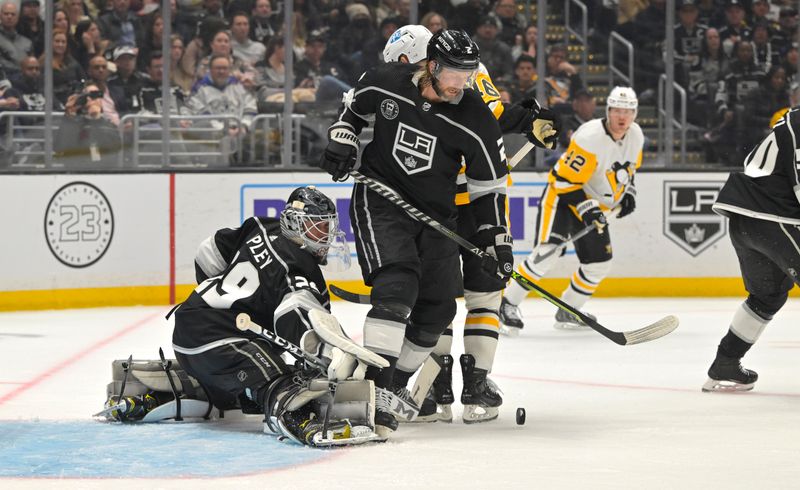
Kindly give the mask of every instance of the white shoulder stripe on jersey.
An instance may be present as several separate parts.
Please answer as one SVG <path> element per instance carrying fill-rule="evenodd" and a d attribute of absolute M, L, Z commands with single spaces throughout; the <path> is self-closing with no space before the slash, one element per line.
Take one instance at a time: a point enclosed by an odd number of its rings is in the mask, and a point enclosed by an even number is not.
<path fill-rule="evenodd" d="M 469 195 L 471 201 L 475 200 L 483 196 L 494 193 L 505 195 L 507 192 L 507 180 L 505 176 L 502 178 L 490 181 L 476 180 L 467 178 L 467 183 Z"/>
<path fill-rule="evenodd" d="M 354 94 L 354 98 L 361 94 L 372 90 L 383 93 L 396 98 L 409 104 L 415 107 L 417 106 L 412 100 L 395 93 L 376 86 L 368 86 L 361 89 Z"/>
<path fill-rule="evenodd" d="M 236 337 L 231 337 L 219 340 L 194 348 L 187 348 L 179 346 L 173 343 L 173 351 L 188 355 L 196 355 L 221 346 L 235 343 L 248 341 L 248 338 Z"/>
<path fill-rule="evenodd" d="M 791 225 L 800 226 L 800 220 L 791 218 L 784 217 L 772 214 L 764 213 L 759 212 L 733 205 L 717 202 L 711 207 L 716 213 L 720 210 L 742 215 L 758 219 L 780 223 L 790 224 Z"/>
<path fill-rule="evenodd" d="M 288 313 L 298 307 L 308 311 L 315 310 L 319 310 L 327 312 L 314 295 L 308 289 L 298 289 L 300 290 L 293 291 L 284 296 L 281 302 L 275 310 L 273 316 L 275 321 L 282 316 Z"/>
<path fill-rule="evenodd" d="M 195 259 L 197 264 L 207 277 L 213 277 L 219 275 L 225 270 L 226 264 L 217 246 L 214 236 L 210 236 L 203 241 L 198 248 Z"/>
<path fill-rule="evenodd" d="M 498 178 L 493 165 L 493 161 L 490 156 L 486 148 L 482 139 L 478 137 L 478 135 L 469 129 L 462 125 L 452 120 L 441 114 L 436 113 L 436 116 L 441 118 L 450 124 L 460 129 L 476 140 L 479 144 L 484 153 L 486 161 L 492 173 L 493 180 Z"/>

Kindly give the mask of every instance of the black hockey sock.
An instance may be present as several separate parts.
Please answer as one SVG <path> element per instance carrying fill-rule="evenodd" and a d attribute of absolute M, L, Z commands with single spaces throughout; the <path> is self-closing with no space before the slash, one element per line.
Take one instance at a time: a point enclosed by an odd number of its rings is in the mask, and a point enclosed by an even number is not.
<path fill-rule="evenodd" d="M 394 373 L 393 382 L 393 386 L 400 387 L 406 387 L 410 378 L 413 374 L 413 372 L 407 372 L 400 369 L 396 369 Z"/>
<path fill-rule="evenodd" d="M 376 387 L 388 389 L 391 389 L 396 367 L 397 357 L 382 355 L 383 358 L 387 360 L 390 364 L 387 368 L 378 368 L 370 365 L 366 370 L 365 379 L 373 380 Z"/>
<path fill-rule="evenodd" d="M 727 334 L 722 339 L 718 347 L 717 356 L 723 356 L 736 359 L 741 359 L 753 345 L 743 340 L 731 331 L 729 330 Z"/>

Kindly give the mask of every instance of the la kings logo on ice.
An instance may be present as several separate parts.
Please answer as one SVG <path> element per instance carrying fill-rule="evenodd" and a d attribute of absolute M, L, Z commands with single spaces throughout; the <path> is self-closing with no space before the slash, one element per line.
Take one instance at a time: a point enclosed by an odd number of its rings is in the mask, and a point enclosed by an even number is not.
<path fill-rule="evenodd" d="M 406 173 L 410 175 L 430 169 L 437 139 L 436 137 L 418 130 L 401 122 L 398 127 L 392 151 L 392 154 L 395 160 Z"/>
<path fill-rule="evenodd" d="M 48 245 L 54 256 L 65 265 L 76 268 L 88 267 L 98 261 L 106 252 L 112 239 L 114 228 L 114 217 L 108 199 L 97 187 L 86 182 L 72 182 L 60 188 L 51 199 L 47 207 L 45 217 L 45 233 Z"/>
<path fill-rule="evenodd" d="M 692 256 L 697 256 L 725 235 L 727 231 L 727 223 L 725 218 L 715 213 L 712 209 L 724 182 L 704 181 L 695 182 L 679 181 L 664 181 L 664 234 Z"/>

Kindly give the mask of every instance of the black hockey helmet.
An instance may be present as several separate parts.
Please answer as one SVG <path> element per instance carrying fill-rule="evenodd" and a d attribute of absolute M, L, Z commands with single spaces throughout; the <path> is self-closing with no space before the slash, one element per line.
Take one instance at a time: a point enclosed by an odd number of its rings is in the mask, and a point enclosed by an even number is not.
<path fill-rule="evenodd" d="M 349 267 L 349 250 L 343 234 L 339 228 L 338 214 L 334 202 L 314 186 L 304 186 L 296 189 L 290 194 L 285 207 L 280 216 L 281 231 L 283 235 L 315 256 L 320 264 L 326 264 L 328 257 L 332 252 L 344 262 L 346 267 Z"/>
<path fill-rule="evenodd" d="M 479 49 L 477 45 L 464 30 L 441 30 L 433 35 L 429 42 L 427 51 L 428 59 L 435 61 L 444 67 L 461 71 L 474 71 L 478 69 L 480 61 Z"/>

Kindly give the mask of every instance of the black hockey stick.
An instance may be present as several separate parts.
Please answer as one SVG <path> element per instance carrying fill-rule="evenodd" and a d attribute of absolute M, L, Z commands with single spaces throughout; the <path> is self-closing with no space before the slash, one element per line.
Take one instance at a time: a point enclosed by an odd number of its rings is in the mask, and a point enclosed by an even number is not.
<path fill-rule="evenodd" d="M 676 329 L 679 323 L 678 318 L 673 315 L 665 317 L 654 323 L 639 329 L 625 332 L 618 332 L 610 330 L 600 324 L 594 319 L 576 309 L 515 271 L 512 271 L 511 277 L 524 288 L 535 292 L 544 299 L 582 321 L 591 328 L 619 345 L 630 345 L 650 341 L 666 335 Z M 357 171 L 353 170 L 349 173 L 358 182 L 363 184 L 389 201 L 405 210 L 412 217 L 428 225 L 480 258 L 485 259 L 492 256 L 456 233 L 403 200 L 395 190 L 388 186 Z"/>
<path fill-rule="evenodd" d="M 559 244 L 553 249 L 541 255 L 537 255 L 533 257 L 533 263 L 536 264 L 540 263 L 551 256 L 561 252 L 570 244 L 582 238 L 592 232 L 598 229 L 594 224 L 590 224 L 572 236 L 566 241 Z M 606 216 L 610 218 L 618 215 L 620 208 L 615 208 Z M 602 234 L 602 231 L 598 232 Z"/>
<path fill-rule="evenodd" d="M 366 305 L 370 305 L 371 303 L 369 294 L 361 294 L 347 291 L 333 284 L 330 284 L 329 287 L 330 292 L 342 299 L 348 302 Z"/>
<path fill-rule="evenodd" d="M 236 318 L 236 327 L 240 330 L 245 331 L 249 330 L 263 337 L 289 352 L 290 354 L 299 359 L 303 359 L 311 365 L 324 373 L 327 373 L 327 367 L 324 362 L 317 357 L 307 353 L 298 347 L 252 321 L 250 316 L 246 313 L 239 313 Z"/>

